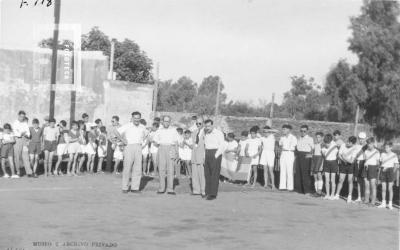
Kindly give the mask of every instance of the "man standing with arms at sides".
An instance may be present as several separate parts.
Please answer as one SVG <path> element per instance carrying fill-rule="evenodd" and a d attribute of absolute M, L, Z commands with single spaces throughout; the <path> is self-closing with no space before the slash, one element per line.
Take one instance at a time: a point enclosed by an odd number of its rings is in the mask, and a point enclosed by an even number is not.
<path fill-rule="evenodd" d="M 205 136 L 204 140 L 205 146 L 205 163 L 204 167 L 205 177 L 205 192 L 207 196 L 206 200 L 212 200 L 216 199 L 218 191 L 219 179 L 223 149 L 225 144 L 224 135 L 221 131 L 215 128 L 212 120 L 209 119 L 204 122 L 205 126 L 204 133 L 205 131 Z"/>
<path fill-rule="evenodd" d="M 122 182 L 122 192 L 125 193 L 129 192 L 129 188 L 132 193 L 140 193 L 141 172 L 142 164 L 142 144 L 145 139 L 146 128 L 140 124 L 141 113 L 136 111 L 132 113 L 132 121 L 122 126 L 117 129 L 117 136 L 121 141 L 125 141 L 127 146 L 125 147 L 124 154 Z"/>
<path fill-rule="evenodd" d="M 23 163 L 27 176 L 30 177 L 32 176 L 32 170 L 30 166 L 29 157 L 29 152 L 26 150 L 24 150 L 24 147 L 27 142 L 28 138 L 30 138 L 30 134 L 29 125 L 25 119 L 27 114 L 23 111 L 19 111 L 18 115 L 18 119 L 14 122 L 12 127 L 15 137 L 14 152 L 14 156 L 15 166 L 17 171 L 17 175 L 20 175 L 20 168 L 22 168 L 21 163 L 21 158 L 22 156 Z"/>
<path fill-rule="evenodd" d="M 295 177 L 294 181 L 295 187 L 297 192 L 305 194 L 311 194 L 311 166 L 312 152 L 314 149 L 314 142 L 312 137 L 307 134 L 309 129 L 307 125 L 302 125 L 300 128 L 301 135 L 297 143 L 297 156 L 296 154 L 297 159 L 295 169 Z"/>
<path fill-rule="evenodd" d="M 161 194 L 165 193 L 165 189 L 167 189 L 167 194 L 173 195 L 177 194 L 174 191 L 174 164 L 173 159 L 178 157 L 178 140 L 179 136 L 175 128 L 170 127 L 171 120 L 171 116 L 164 116 L 162 120 L 162 126 L 155 132 L 154 139 L 153 143 L 158 147 L 158 162 L 160 182 L 159 188 L 157 193 Z M 165 183 L 165 179 L 167 176 L 167 183 Z"/>
<path fill-rule="evenodd" d="M 279 145 L 281 147 L 280 166 L 280 180 L 279 189 L 284 190 L 293 191 L 293 181 L 294 155 L 294 151 L 297 145 L 297 140 L 295 136 L 291 134 L 292 125 L 286 124 L 282 126 L 283 132 L 283 136 L 280 138 Z"/>
<path fill-rule="evenodd" d="M 203 118 L 198 118 L 196 122 L 197 129 L 192 132 L 192 139 L 194 143 L 193 147 L 191 164 L 192 162 L 192 195 L 201 195 L 205 199 L 205 183 L 204 168 L 205 156 L 204 137 Z"/>
<path fill-rule="evenodd" d="M 111 120 L 111 125 L 107 130 L 107 141 L 108 139 L 107 148 L 107 157 L 106 168 L 106 172 L 111 172 L 111 169 L 113 161 L 114 152 L 116 148 L 119 141 L 117 134 L 118 134 L 118 131 L 117 131 L 120 126 L 119 121 L 119 117 L 117 116 L 113 116 Z"/>

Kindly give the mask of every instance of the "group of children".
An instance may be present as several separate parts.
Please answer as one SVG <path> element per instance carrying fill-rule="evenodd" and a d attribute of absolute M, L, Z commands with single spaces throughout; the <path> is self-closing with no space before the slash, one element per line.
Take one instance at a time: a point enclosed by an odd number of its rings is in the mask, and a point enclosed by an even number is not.
<path fill-rule="evenodd" d="M 22 159 L 29 158 L 29 163 L 24 161 L 25 169 L 33 170 L 26 173 L 28 177 L 38 177 L 38 169 L 40 157 L 43 161 L 44 176 L 65 174 L 60 169 L 60 165 L 63 160 L 68 157 L 67 169 L 66 174 L 70 176 L 76 175 L 84 171 L 84 164 L 86 161 L 86 171 L 94 174 L 95 158 L 97 155 L 97 163 L 96 172 L 101 174 L 103 162 L 107 151 L 107 134 L 105 126 L 102 125 L 102 121 L 98 119 L 93 123 L 88 123 L 88 114 L 81 115 L 84 120 L 72 121 L 68 130 L 66 121 L 62 120 L 57 124 L 55 118 L 46 119 L 44 124 L 41 127 L 37 118 L 33 119 L 30 126 L 28 125 L 29 121 L 24 112 L 20 111 L 19 116 L 25 117 L 15 123 L 26 125 L 27 129 L 21 134 L 17 134 L 9 123 L 4 124 L 3 129 L 0 134 L 1 158 L 1 165 L 3 173 L 3 178 L 19 178 L 19 166 L 15 166 L 16 158 L 22 157 Z M 20 156 L 14 150 L 17 138 L 23 140 L 23 149 Z M 10 169 L 11 175 L 5 170 L 7 162 Z M 57 156 L 57 160 L 54 165 L 54 156 Z"/>
<path fill-rule="evenodd" d="M 352 202 L 353 190 L 353 183 L 357 184 L 357 197 L 354 202 L 363 202 L 371 206 L 377 206 L 377 185 L 382 184 L 382 201 L 377 207 L 393 209 L 393 184 L 396 179 L 399 183 L 399 163 L 397 154 L 392 151 L 393 147 L 393 142 L 385 142 L 381 149 L 377 147 L 377 143 L 373 137 L 367 138 L 364 132 L 359 133 L 359 137 L 350 136 L 345 143 L 342 139 L 340 131 L 335 130 L 332 135 L 316 132 L 311 153 L 311 170 L 309 174 L 313 177 L 315 193 L 311 195 L 328 200 L 339 200 L 341 195 L 343 185 L 346 178 L 348 183 L 347 202 Z M 284 151 L 292 151 L 287 145 L 291 145 L 294 157 L 298 152 L 296 148 L 296 139 L 290 132 L 281 137 L 279 141 L 275 138 L 276 131 L 267 126 L 260 130 L 256 125 L 248 131 L 242 131 L 239 143 L 233 142 L 235 136 L 231 133 L 226 136 L 227 141 L 226 154 L 235 153 L 238 158 L 238 168 L 247 159 L 251 166 L 248 177 L 247 184 L 256 185 L 258 169 L 260 167 L 264 169 L 264 182 L 266 188 L 276 189 L 274 181 L 274 171 L 281 171 L 280 182 L 287 181 L 282 176 L 282 166 L 287 159 L 283 159 Z M 290 126 L 284 125 L 284 130 L 291 130 Z M 389 195 L 386 204 L 386 194 L 387 190 Z M 294 158 L 292 164 L 297 164 Z M 280 190 L 282 185 L 278 185 Z"/>

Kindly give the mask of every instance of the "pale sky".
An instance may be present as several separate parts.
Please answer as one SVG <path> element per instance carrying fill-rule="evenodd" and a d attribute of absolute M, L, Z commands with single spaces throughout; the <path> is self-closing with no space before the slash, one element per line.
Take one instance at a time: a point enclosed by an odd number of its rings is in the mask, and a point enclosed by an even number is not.
<path fill-rule="evenodd" d="M 259 98 L 270 101 L 272 92 L 276 92 L 276 99 L 280 102 L 284 92 L 290 88 L 290 76 L 303 74 L 309 77 L 314 77 L 318 83 L 323 84 L 326 75 L 332 65 L 342 58 L 354 63 L 357 58 L 347 50 L 349 37 L 351 33 L 349 29 L 349 17 L 359 14 L 363 0 L 172 0 L 62 0 L 61 13 L 61 23 L 80 24 L 83 33 L 87 33 L 92 26 L 97 26 L 110 37 L 120 39 L 128 38 L 137 42 L 153 61 L 160 63 L 160 80 L 172 79 L 176 80 L 181 76 L 186 75 L 198 83 L 207 75 L 220 75 L 224 84 L 228 99 L 250 101 L 257 105 Z M 36 0 L 25 0 L 31 5 L 20 8 L 21 0 L 1 0 L 0 47 L 32 48 L 36 46 L 39 33 L 35 32 L 42 24 L 53 24 L 53 8 L 33 5 Z M 43 37 L 52 37 L 51 29 L 46 35 L 41 33 Z M 65 37 L 69 34 L 59 34 Z"/>

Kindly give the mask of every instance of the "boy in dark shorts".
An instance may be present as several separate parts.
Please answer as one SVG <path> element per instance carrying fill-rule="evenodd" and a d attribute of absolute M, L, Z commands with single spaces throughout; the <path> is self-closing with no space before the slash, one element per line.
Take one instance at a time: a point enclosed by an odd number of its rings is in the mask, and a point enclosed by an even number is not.
<path fill-rule="evenodd" d="M 5 164 L 7 159 L 8 159 L 11 172 L 11 178 L 19 178 L 19 175 L 15 174 L 14 158 L 14 154 L 13 145 L 15 144 L 15 140 L 13 132 L 10 124 L 6 123 L 3 127 L 3 133 L 1 137 L 1 143 L 2 145 L 0 155 L 1 153 L 1 162 L 3 173 L 4 173 L 3 178 L 8 178 L 10 177 L 7 173 L 5 169 Z"/>
<path fill-rule="evenodd" d="M 324 142 L 324 146 L 322 150 L 322 154 L 324 157 L 323 171 L 325 176 L 325 184 L 326 194 L 324 198 L 324 199 L 329 200 L 333 200 L 334 198 L 335 191 L 336 185 L 335 180 L 336 182 L 336 174 L 338 171 L 338 164 L 337 159 L 338 149 L 338 145 L 333 140 L 333 136 L 330 134 L 325 134 L 323 142 Z"/>
<path fill-rule="evenodd" d="M 31 167 L 33 168 L 33 177 L 37 177 L 36 170 L 38 165 L 39 155 L 41 153 L 43 129 L 39 126 L 39 120 L 35 118 L 35 119 L 32 120 L 32 127 L 28 128 L 30 129 L 30 141 L 28 145 L 28 149 L 30 160 Z"/>
<path fill-rule="evenodd" d="M 44 173 L 45 177 L 49 176 L 50 172 L 51 174 L 52 172 L 53 154 L 57 149 L 57 142 L 59 135 L 59 128 L 55 127 L 56 121 L 54 118 L 50 118 L 49 121 L 49 126 L 45 127 L 43 131 L 44 153 L 45 151 L 44 168 Z"/>
<path fill-rule="evenodd" d="M 365 190 L 364 203 L 365 203 L 371 206 L 375 206 L 376 196 L 376 182 L 378 171 L 378 167 L 380 159 L 380 153 L 375 147 L 375 139 L 372 137 L 367 140 L 367 148 L 364 153 L 365 155 L 365 165 L 363 173 L 362 171 L 362 176 L 364 180 Z"/>
<path fill-rule="evenodd" d="M 354 168 L 353 164 L 357 153 L 357 146 L 356 148 L 357 139 L 355 136 L 351 136 L 348 140 L 347 145 L 344 146 L 339 149 L 339 157 L 342 163 L 339 167 L 339 175 L 340 175 L 335 197 L 334 197 L 336 201 L 337 199 L 338 201 L 343 184 L 347 174 L 348 188 L 348 192 L 347 203 L 350 203 L 352 201 L 353 181 L 353 176 Z"/>
<path fill-rule="evenodd" d="M 313 175 L 314 179 L 314 185 L 316 193 L 316 196 L 321 196 L 322 194 L 323 182 L 322 176 L 323 164 L 322 147 L 323 137 L 323 133 L 321 132 L 317 132 L 316 135 L 316 143 L 314 144 L 314 148 L 313 152 L 312 161 L 311 171 Z"/>
<path fill-rule="evenodd" d="M 356 202 L 360 202 L 362 201 L 361 196 L 363 184 L 362 174 L 364 167 L 365 160 L 365 156 L 364 151 L 365 151 L 367 147 L 365 142 L 366 140 L 366 133 L 364 132 L 360 132 L 358 136 L 358 144 L 356 145 L 357 149 L 357 153 L 356 158 L 354 165 L 354 180 L 356 181 L 357 185 L 357 197 Z"/>
<path fill-rule="evenodd" d="M 62 161 L 64 155 L 67 155 L 67 140 L 68 134 L 67 123 L 65 120 L 61 120 L 58 126 L 60 134 L 59 135 L 57 149 L 57 160 L 53 174 L 56 175 L 63 175 L 62 171 L 58 171 L 60 170 L 60 165 Z"/>
<path fill-rule="evenodd" d="M 386 190 L 388 189 L 389 193 L 388 206 L 389 209 L 393 209 L 392 203 L 393 197 L 393 184 L 395 177 L 395 173 L 394 169 L 399 167 L 399 162 L 398 157 L 392 150 L 393 144 L 392 142 L 388 142 L 384 144 L 384 151 L 381 155 L 380 160 L 381 165 L 380 168 L 379 178 L 382 184 L 382 201 L 378 208 L 386 208 Z"/>

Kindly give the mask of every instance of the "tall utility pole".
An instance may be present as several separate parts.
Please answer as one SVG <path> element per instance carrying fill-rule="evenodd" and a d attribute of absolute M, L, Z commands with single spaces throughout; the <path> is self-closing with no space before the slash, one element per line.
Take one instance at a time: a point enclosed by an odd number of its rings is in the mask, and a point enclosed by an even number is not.
<path fill-rule="evenodd" d="M 57 60 L 57 56 L 58 42 L 59 30 L 60 12 L 61 0 L 55 0 L 54 11 L 54 19 L 55 17 L 54 25 L 53 38 L 52 59 L 51 73 L 50 92 L 50 104 L 49 117 L 52 118 L 54 117 L 55 107 L 55 92 L 56 82 Z"/>
<path fill-rule="evenodd" d="M 218 79 L 217 92 L 216 101 L 215 116 L 218 116 L 219 114 L 219 103 L 220 95 L 221 81 L 222 80 Z"/>
<path fill-rule="evenodd" d="M 109 80 L 113 80 L 113 71 L 114 57 L 115 43 L 113 39 L 111 42 L 111 46 L 110 61 L 109 77 Z"/>
<path fill-rule="evenodd" d="M 358 127 L 357 129 L 358 125 L 359 117 L 360 108 L 358 104 L 357 105 L 356 114 L 355 118 L 354 131 L 354 136 L 357 136 L 357 131 Z"/>
<path fill-rule="evenodd" d="M 275 93 L 272 93 L 272 97 L 270 111 L 270 118 L 273 118 L 274 106 Z"/>
<path fill-rule="evenodd" d="M 156 113 L 158 99 L 159 75 L 159 64 L 157 61 L 156 67 L 154 87 L 153 98 L 153 118 L 155 117 Z"/>
<path fill-rule="evenodd" d="M 75 52 L 73 50 L 72 55 L 72 62 L 71 67 L 72 73 L 71 90 L 70 110 L 70 124 L 75 120 L 76 102 L 76 93 L 74 71 L 75 56 Z"/>

